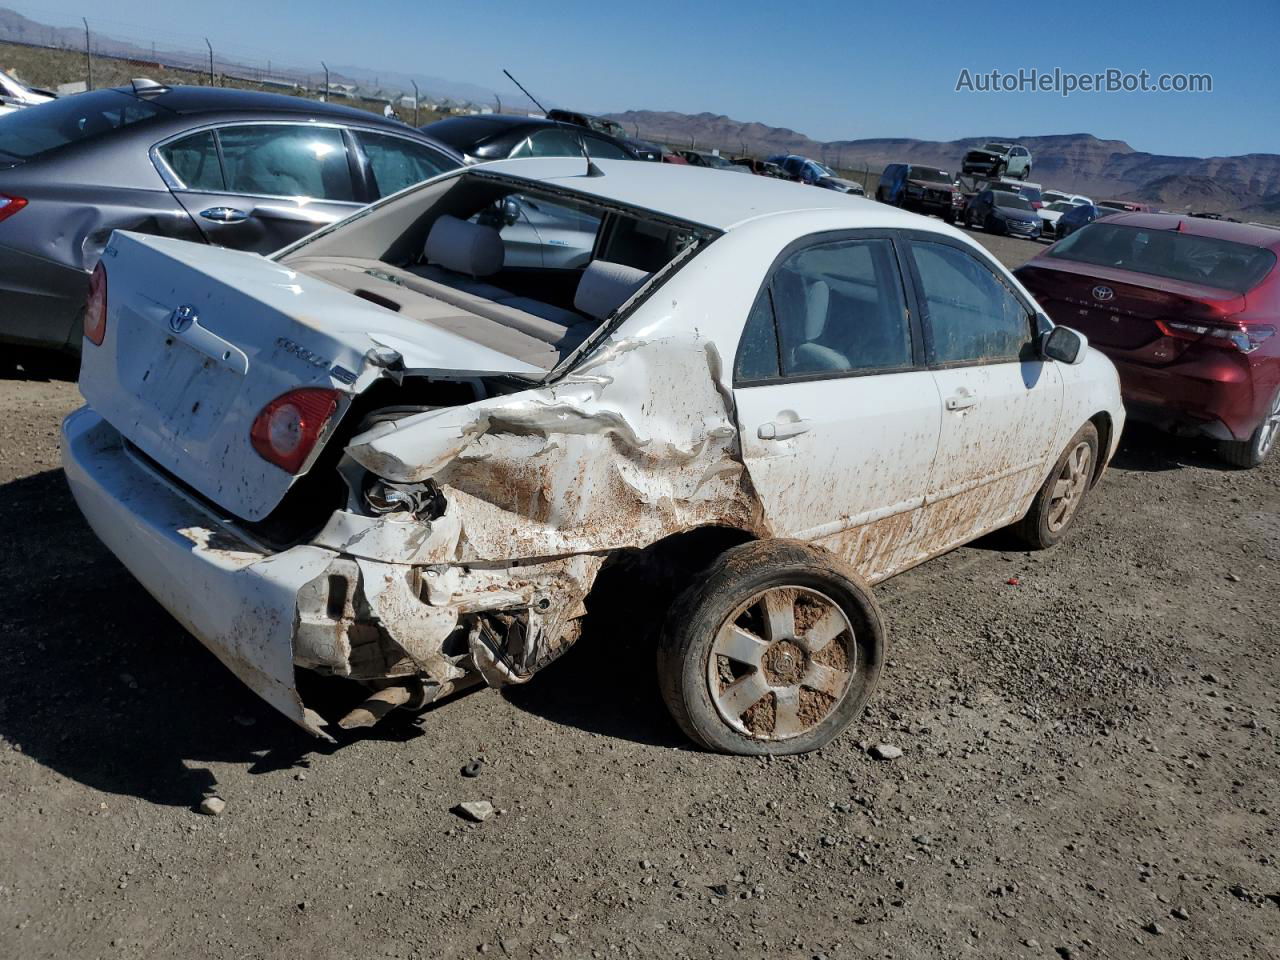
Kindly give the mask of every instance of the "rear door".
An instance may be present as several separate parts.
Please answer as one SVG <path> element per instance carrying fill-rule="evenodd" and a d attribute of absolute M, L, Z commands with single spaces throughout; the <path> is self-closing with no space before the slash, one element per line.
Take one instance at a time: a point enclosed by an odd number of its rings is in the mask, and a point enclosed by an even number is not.
<path fill-rule="evenodd" d="M 342 127 L 315 123 L 236 123 L 189 134 L 159 144 L 152 153 L 178 201 L 187 210 L 210 243 L 260 253 L 269 253 L 354 212 L 367 200 L 354 174 L 351 139 Z"/>
<path fill-rule="evenodd" d="M 964 243 L 944 236 L 916 234 L 910 242 L 911 259 L 930 362 L 943 409 L 937 456 L 928 480 L 926 523 L 929 530 L 928 553 L 943 549 L 1017 518 L 1046 475 L 1063 403 L 1063 381 L 1055 364 L 1039 356 L 1036 309 L 1007 282 L 995 267 Z"/>
<path fill-rule="evenodd" d="M 924 363 L 919 330 L 910 311 L 891 234 L 861 232 L 819 236 L 784 253 L 760 292 L 744 331 L 735 365 L 735 393 L 744 461 L 775 535 L 818 540 L 849 560 L 870 580 L 882 579 L 913 558 L 914 525 L 922 504 L 936 448 L 941 411 L 933 376 Z"/>

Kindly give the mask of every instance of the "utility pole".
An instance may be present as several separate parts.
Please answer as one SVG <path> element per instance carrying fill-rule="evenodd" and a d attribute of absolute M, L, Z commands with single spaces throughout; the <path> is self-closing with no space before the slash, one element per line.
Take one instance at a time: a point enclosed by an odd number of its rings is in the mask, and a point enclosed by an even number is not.
<path fill-rule="evenodd" d="M 414 91 L 414 119 L 413 124 L 415 128 L 419 126 L 419 89 L 416 80 L 411 80 Z"/>
<path fill-rule="evenodd" d="M 206 36 L 205 40 L 209 53 L 209 78 L 210 86 L 215 85 L 214 70 L 214 56 L 211 44 Z"/>
<path fill-rule="evenodd" d="M 81 18 L 85 28 L 85 44 L 87 76 L 87 88 L 91 90 L 93 89 L 92 63 L 90 45 L 90 33 L 87 18 Z"/>
<path fill-rule="evenodd" d="M 329 69 L 325 63 L 321 61 L 325 76 L 323 101 L 327 102 L 330 89 L 329 74 Z"/>

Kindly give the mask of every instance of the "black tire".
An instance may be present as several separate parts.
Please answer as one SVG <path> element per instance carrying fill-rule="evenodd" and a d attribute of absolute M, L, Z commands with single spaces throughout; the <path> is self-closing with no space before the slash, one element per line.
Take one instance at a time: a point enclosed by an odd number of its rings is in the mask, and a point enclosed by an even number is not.
<path fill-rule="evenodd" d="M 1053 546 L 1064 538 L 1077 516 L 1091 486 L 1099 459 L 1099 436 L 1096 428 L 1092 422 L 1085 424 L 1069 442 L 1034 499 L 1026 515 L 1012 527 L 1013 534 L 1030 549 L 1043 549 Z M 1088 448 L 1087 460 L 1082 464 L 1076 459 L 1078 450 L 1083 446 Z M 1065 481 L 1071 485 L 1066 492 L 1059 489 L 1059 481 Z M 1064 499 L 1068 500 L 1064 514 L 1062 511 Z"/>
<path fill-rule="evenodd" d="M 877 685 L 887 644 L 882 615 L 868 587 L 846 563 L 815 547 L 798 541 L 766 540 L 736 546 L 722 553 L 677 600 L 669 612 L 656 658 L 662 695 L 676 723 L 689 738 L 706 749 L 740 755 L 777 755 L 802 753 L 821 748 L 845 729 L 862 711 Z M 722 653 L 742 637 L 755 659 L 738 659 L 734 652 Z M 841 679 L 838 685 L 828 682 L 829 694 L 810 684 L 810 676 Z M 789 610 L 790 632 L 777 626 L 776 609 Z"/>
<path fill-rule="evenodd" d="M 1280 437 L 1280 389 L 1273 396 L 1266 415 L 1250 437 L 1244 441 L 1218 441 L 1218 451 L 1220 458 L 1229 464 L 1242 469 L 1252 469 L 1261 465 L 1271 453 Z"/>

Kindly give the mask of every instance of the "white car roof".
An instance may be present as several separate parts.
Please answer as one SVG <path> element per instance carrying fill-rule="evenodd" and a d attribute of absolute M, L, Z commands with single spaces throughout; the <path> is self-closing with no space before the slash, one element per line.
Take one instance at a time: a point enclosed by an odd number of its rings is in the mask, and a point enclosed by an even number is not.
<path fill-rule="evenodd" d="M 466 169 L 492 172 L 537 181 L 628 206 L 632 206 L 726 231 L 760 217 L 791 213 L 830 211 L 849 213 L 851 226 L 908 227 L 919 224 L 919 219 L 884 204 L 822 188 L 761 176 L 736 174 L 710 168 L 640 161 L 594 160 L 604 176 L 586 177 L 586 163 L 581 158 L 529 158 L 493 162 Z"/>

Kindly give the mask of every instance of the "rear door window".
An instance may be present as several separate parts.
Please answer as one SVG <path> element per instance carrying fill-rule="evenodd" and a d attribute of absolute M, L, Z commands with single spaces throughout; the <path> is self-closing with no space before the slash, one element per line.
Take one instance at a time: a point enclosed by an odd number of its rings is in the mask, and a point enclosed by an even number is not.
<path fill-rule="evenodd" d="M 358 131 L 356 135 L 367 158 L 376 193 L 380 197 L 385 197 L 458 166 L 449 157 L 425 145 L 401 137 L 367 131 Z"/>
<path fill-rule="evenodd" d="M 304 125 L 247 125 L 226 127 L 219 131 L 227 190 L 231 192 L 258 196 L 301 197 L 343 202 L 356 202 L 345 141 L 339 128 Z"/>
<path fill-rule="evenodd" d="M 903 291 L 891 241 L 884 239 L 860 239 L 816 244 L 797 251 L 779 265 L 746 322 L 736 370 L 740 381 L 778 376 L 805 377 L 904 370 L 913 367 L 913 345 Z"/>
<path fill-rule="evenodd" d="M 158 149 L 160 156 L 183 187 L 190 190 L 220 192 L 226 190 L 213 131 L 205 131 L 168 143 Z"/>

